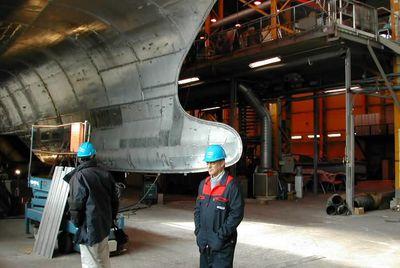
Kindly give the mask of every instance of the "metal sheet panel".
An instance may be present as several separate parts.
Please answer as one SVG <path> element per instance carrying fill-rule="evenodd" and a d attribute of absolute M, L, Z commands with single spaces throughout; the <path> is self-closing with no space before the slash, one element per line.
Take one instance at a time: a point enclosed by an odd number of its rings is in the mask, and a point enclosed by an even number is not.
<path fill-rule="evenodd" d="M 69 192 L 69 184 L 64 181 L 63 179 L 65 175 L 73 170 L 75 168 L 57 166 L 54 171 L 51 185 L 44 209 L 41 222 L 39 228 L 37 239 L 34 245 L 33 251 L 35 254 L 49 258 L 52 258 L 55 245 L 66 203 Z"/>
<path fill-rule="evenodd" d="M 10 116 L 11 125 L 4 122 L 0 129 L 11 131 L 26 128 L 31 124 L 41 123 L 52 124 L 65 123 L 72 118 L 78 121 L 89 120 L 92 124 L 93 142 L 97 149 L 99 162 L 111 170 L 140 172 L 183 173 L 198 172 L 207 170 L 206 164 L 202 160 L 205 149 L 209 144 L 221 144 L 228 154 L 227 165 L 232 165 L 239 160 L 242 152 L 242 143 L 239 134 L 227 125 L 197 119 L 187 114 L 182 108 L 178 98 L 177 84 L 183 61 L 205 19 L 216 0 L 148 0 L 125 1 L 99 0 L 95 4 L 89 0 L 62 0 L 38 1 L 36 18 L 32 21 L 18 5 L 12 4 L 9 13 L 21 15 L 21 27 L 27 27 L 25 31 L 11 39 L 0 53 L 0 67 L 22 78 L 19 82 L 12 75 L 0 76 L 0 95 L 3 88 L 22 88 L 21 82 L 32 97 L 25 100 L 23 95 L 14 91 L 6 95 L 2 103 L 10 111 L 15 111 L 20 118 Z M 0 117 L 6 112 L 2 109 Z"/>

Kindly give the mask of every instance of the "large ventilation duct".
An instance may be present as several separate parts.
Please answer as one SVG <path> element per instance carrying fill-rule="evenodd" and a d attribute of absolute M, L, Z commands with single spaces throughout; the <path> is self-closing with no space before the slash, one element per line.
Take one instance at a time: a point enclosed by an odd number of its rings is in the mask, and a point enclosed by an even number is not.
<path fill-rule="evenodd" d="M 255 110 L 257 114 L 260 118 L 262 123 L 261 140 L 261 154 L 260 167 L 258 172 L 264 172 L 267 170 L 271 169 L 272 163 L 271 158 L 272 160 L 272 122 L 270 114 L 248 86 L 240 83 L 238 86 L 238 88 L 243 94 L 247 100 Z"/>

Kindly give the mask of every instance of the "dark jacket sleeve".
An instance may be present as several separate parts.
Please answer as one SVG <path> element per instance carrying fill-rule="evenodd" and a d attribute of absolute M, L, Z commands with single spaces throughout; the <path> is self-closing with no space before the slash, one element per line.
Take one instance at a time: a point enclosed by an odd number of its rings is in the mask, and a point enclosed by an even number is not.
<path fill-rule="evenodd" d="M 199 186 L 198 191 L 198 195 L 196 201 L 196 205 L 194 211 L 194 215 L 195 229 L 194 234 L 197 235 L 199 231 L 200 227 L 200 214 L 201 206 L 199 196 L 200 196 L 202 192 L 203 184 L 204 181 L 202 181 Z"/>
<path fill-rule="evenodd" d="M 111 198 L 112 214 L 112 218 L 113 222 L 115 220 L 118 213 L 119 205 L 119 200 L 117 192 L 117 188 L 114 180 L 111 174 L 110 175 L 110 176 L 112 184 Z"/>
<path fill-rule="evenodd" d="M 86 203 L 88 196 L 88 191 L 83 181 L 82 174 L 76 173 L 71 179 L 69 184 L 70 186 L 70 195 L 68 199 L 69 209 L 71 220 L 74 224 L 78 227 L 82 226 L 85 216 L 85 211 Z"/>
<path fill-rule="evenodd" d="M 244 202 L 239 185 L 237 180 L 234 180 L 230 186 L 229 195 L 229 205 L 230 209 L 229 214 L 224 222 L 218 231 L 218 236 L 222 239 L 229 237 L 234 233 L 237 227 L 243 219 L 244 213 Z"/>

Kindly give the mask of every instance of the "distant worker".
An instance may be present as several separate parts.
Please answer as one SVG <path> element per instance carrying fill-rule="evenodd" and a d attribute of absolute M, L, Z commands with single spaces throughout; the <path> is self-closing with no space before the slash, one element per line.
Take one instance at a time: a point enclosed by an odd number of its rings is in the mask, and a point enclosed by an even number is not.
<path fill-rule="evenodd" d="M 118 199 L 115 187 L 114 179 L 110 173 L 98 167 L 95 157 L 96 151 L 91 142 L 85 142 L 80 145 L 77 154 L 79 166 L 68 175 L 71 177 L 69 182 L 70 188 L 70 195 L 68 200 L 70 213 L 72 222 L 79 228 L 76 237 L 76 243 L 80 244 L 81 260 L 83 268 L 111 267 L 109 256 L 108 238 L 112 224 L 116 217 L 118 209 Z"/>
<path fill-rule="evenodd" d="M 218 268 L 233 267 L 234 252 L 237 240 L 237 228 L 243 218 L 244 212 L 244 203 L 239 185 L 238 180 L 229 175 L 224 171 L 226 154 L 222 146 L 218 145 L 211 145 L 206 150 L 204 161 L 207 162 L 209 177 L 200 182 L 194 215 L 196 240 L 200 253 L 200 268 L 207 268 L 211 267 Z"/>

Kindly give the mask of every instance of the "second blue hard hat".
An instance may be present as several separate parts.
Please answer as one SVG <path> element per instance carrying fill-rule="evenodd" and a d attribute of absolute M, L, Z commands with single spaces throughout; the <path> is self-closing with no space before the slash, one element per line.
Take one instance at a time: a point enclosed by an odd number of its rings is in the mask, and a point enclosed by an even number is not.
<path fill-rule="evenodd" d="M 205 154 L 204 161 L 208 163 L 209 162 L 213 162 L 221 160 L 226 158 L 226 154 L 225 151 L 221 145 L 211 145 L 207 147 Z"/>
<path fill-rule="evenodd" d="M 81 158 L 84 157 L 90 157 L 96 154 L 96 151 L 92 143 L 90 142 L 85 142 L 80 145 L 80 146 L 77 153 L 77 157 Z"/>

